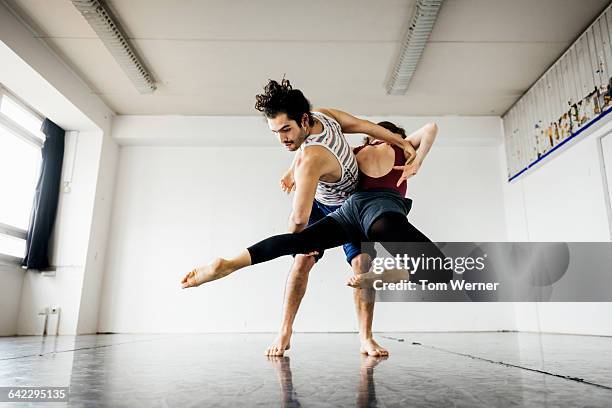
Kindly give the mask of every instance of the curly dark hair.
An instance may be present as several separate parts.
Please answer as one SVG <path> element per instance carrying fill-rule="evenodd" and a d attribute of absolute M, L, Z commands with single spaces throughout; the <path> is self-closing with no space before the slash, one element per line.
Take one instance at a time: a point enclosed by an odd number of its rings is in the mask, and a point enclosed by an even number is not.
<path fill-rule="evenodd" d="M 299 89 L 293 89 L 288 79 L 283 78 L 280 83 L 274 80 L 270 79 L 264 88 L 264 93 L 256 95 L 255 109 L 261 112 L 268 118 L 274 118 L 280 113 L 286 113 L 289 119 L 295 120 L 299 126 L 304 113 L 308 114 L 309 125 L 313 127 L 314 123 L 311 113 L 311 104 Z"/>

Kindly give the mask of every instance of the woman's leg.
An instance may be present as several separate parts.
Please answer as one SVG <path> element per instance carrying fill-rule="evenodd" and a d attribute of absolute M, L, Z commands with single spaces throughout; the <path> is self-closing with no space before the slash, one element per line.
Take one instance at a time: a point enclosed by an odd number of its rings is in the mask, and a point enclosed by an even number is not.
<path fill-rule="evenodd" d="M 382 215 L 373 223 L 369 230 L 368 239 L 375 242 L 381 242 L 384 248 L 393 256 L 399 255 L 403 257 L 405 255 L 415 258 L 421 257 L 438 259 L 438 262 L 433 261 L 429 263 L 425 269 L 422 264 L 420 268 L 416 273 L 411 272 L 411 280 L 417 282 L 421 280 L 425 280 L 438 283 L 443 282 L 448 282 L 452 279 L 453 271 L 444 269 L 443 267 L 445 256 L 443 252 L 426 236 L 409 222 L 404 214 L 390 212 Z"/>
<path fill-rule="evenodd" d="M 404 214 L 393 212 L 387 212 L 377 218 L 368 231 L 368 239 L 372 242 L 380 242 L 393 258 L 398 255 L 402 257 L 406 255 L 414 258 L 438 258 L 439 262 L 433 262 L 428 266 L 434 266 L 427 269 L 421 269 L 410 275 L 410 280 L 416 282 L 420 280 L 426 280 L 430 282 L 448 282 L 452 278 L 453 270 L 447 270 L 442 267 L 445 256 L 441 250 L 426 236 L 409 222 Z M 402 279 L 408 279 L 408 274 L 402 269 L 394 269 L 384 273 L 382 279 L 387 282 L 398 281 Z M 380 275 L 369 273 L 369 275 L 363 276 L 359 279 L 353 279 L 348 283 L 353 287 L 357 286 L 361 287 L 371 285 L 373 280 L 381 279 Z"/>
<path fill-rule="evenodd" d="M 424 242 L 431 243 L 432 241 L 408 221 L 406 216 L 397 212 L 386 212 L 379 216 L 372 224 L 368 232 L 368 239 L 373 242 Z"/>
<path fill-rule="evenodd" d="M 251 264 L 266 262 L 284 255 L 310 253 L 314 251 L 327 249 L 342 245 L 350 241 L 350 237 L 346 233 L 340 224 L 331 217 L 327 216 L 298 233 L 290 233 L 273 236 L 257 243 L 247 249 L 250 254 L 251 260 Z"/>
<path fill-rule="evenodd" d="M 265 239 L 242 251 L 236 257 L 228 259 L 217 258 L 209 265 L 197 268 L 188 273 L 181 281 L 183 288 L 199 286 L 203 283 L 219 279 L 247 266 L 268 261 L 286 255 L 301 253 L 309 253 L 339 246 L 350 241 L 350 238 L 339 223 L 327 215 L 321 220 L 298 233 L 291 233 L 278 235 Z"/>

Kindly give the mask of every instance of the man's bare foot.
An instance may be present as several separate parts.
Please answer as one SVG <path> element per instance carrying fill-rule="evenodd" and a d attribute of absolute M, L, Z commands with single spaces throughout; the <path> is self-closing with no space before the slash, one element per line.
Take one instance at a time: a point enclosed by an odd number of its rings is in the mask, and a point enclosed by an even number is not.
<path fill-rule="evenodd" d="M 351 276 L 347 281 L 347 285 L 354 288 L 368 289 L 372 289 L 375 281 L 380 280 L 386 283 L 396 283 L 402 280 L 409 280 L 409 271 L 405 269 L 389 269 L 382 272 L 384 273 L 376 273 L 371 270 L 365 273 Z"/>
<path fill-rule="evenodd" d="M 281 332 L 270 346 L 265 350 L 265 355 L 270 356 L 283 356 L 285 351 L 290 350 L 290 339 L 292 334 L 292 330 L 287 332 Z"/>
<path fill-rule="evenodd" d="M 216 258 L 211 264 L 196 268 L 191 271 L 184 276 L 181 281 L 182 289 L 187 288 L 200 286 L 201 284 L 221 278 L 233 272 L 229 265 L 229 262 L 221 258 Z"/>
<path fill-rule="evenodd" d="M 361 339 L 360 353 L 365 354 L 369 356 L 379 357 L 388 356 L 389 354 L 388 350 L 379 345 L 373 338 Z"/>

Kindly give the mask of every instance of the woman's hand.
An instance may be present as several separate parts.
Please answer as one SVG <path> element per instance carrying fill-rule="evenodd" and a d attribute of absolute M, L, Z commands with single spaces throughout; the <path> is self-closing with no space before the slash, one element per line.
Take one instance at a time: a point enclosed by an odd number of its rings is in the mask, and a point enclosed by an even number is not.
<path fill-rule="evenodd" d="M 291 169 L 284 175 L 280 180 L 280 184 L 281 188 L 285 193 L 290 194 L 295 188 L 295 181 L 293 175 L 293 170 Z"/>
<path fill-rule="evenodd" d="M 401 170 L 403 173 L 399 179 L 397 183 L 398 188 L 402 182 L 415 175 L 416 175 L 422 164 L 422 160 L 417 154 L 412 161 L 407 161 L 405 165 L 401 166 L 394 166 L 393 169 L 396 170 Z"/>

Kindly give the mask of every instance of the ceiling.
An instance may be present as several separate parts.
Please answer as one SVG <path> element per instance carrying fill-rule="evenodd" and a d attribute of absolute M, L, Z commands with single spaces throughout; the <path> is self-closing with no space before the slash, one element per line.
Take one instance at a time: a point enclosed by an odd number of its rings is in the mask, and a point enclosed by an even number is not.
<path fill-rule="evenodd" d="M 116 113 L 144 115 L 254 115 L 254 98 L 268 78 L 280 79 L 284 75 L 302 90 L 315 106 L 334 107 L 360 115 L 501 115 L 520 97 L 610 2 L 603 0 L 446 0 L 406 96 L 388 96 L 384 85 L 408 21 L 414 0 L 327 0 L 295 1 L 267 0 L 113 0 L 107 1 L 158 83 L 158 91 L 149 95 L 139 94 L 82 16 L 68 0 L 9 0 L 51 46 Z"/>

